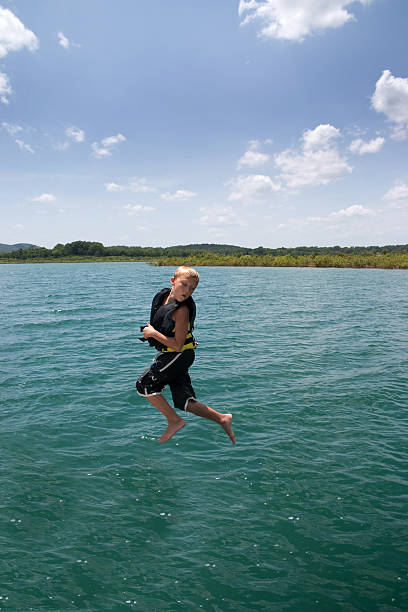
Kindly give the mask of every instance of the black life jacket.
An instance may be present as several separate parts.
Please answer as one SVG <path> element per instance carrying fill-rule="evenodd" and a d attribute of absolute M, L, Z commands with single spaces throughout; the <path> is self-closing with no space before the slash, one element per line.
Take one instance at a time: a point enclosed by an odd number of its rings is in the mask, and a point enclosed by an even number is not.
<path fill-rule="evenodd" d="M 184 301 L 180 302 L 172 300 L 167 304 L 163 304 L 172 290 L 168 288 L 164 288 L 154 296 L 152 303 L 150 318 L 150 323 L 154 328 L 167 337 L 174 337 L 175 333 L 175 323 L 171 316 L 181 305 L 186 305 L 189 310 L 189 328 L 182 351 L 195 346 L 195 342 L 191 332 L 193 331 L 196 314 L 196 308 L 194 300 L 191 296 Z M 148 341 L 150 345 L 155 347 L 157 350 L 165 352 L 172 350 L 153 338 L 149 338 Z"/>

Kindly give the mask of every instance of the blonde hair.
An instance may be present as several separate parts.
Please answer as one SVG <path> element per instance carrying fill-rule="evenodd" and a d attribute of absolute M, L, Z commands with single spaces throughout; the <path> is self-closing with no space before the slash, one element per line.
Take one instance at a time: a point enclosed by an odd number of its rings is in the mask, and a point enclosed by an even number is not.
<path fill-rule="evenodd" d="M 176 278 L 180 276 L 184 276 L 188 278 L 191 278 L 195 280 L 195 284 L 197 287 L 199 280 L 199 275 L 197 271 L 193 268 L 189 266 L 184 265 L 180 265 L 176 270 L 174 274 L 175 279 Z"/>

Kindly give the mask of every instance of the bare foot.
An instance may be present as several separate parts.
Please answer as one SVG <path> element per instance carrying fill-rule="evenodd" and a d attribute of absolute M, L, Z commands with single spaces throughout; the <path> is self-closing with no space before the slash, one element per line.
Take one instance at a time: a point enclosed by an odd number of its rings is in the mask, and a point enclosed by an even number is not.
<path fill-rule="evenodd" d="M 162 435 L 158 440 L 158 442 L 162 443 L 166 442 L 174 436 L 177 432 L 178 431 L 186 425 L 186 421 L 184 419 L 180 418 L 176 423 L 169 423 L 168 426 L 165 431 Z"/>
<path fill-rule="evenodd" d="M 230 438 L 233 444 L 237 443 L 236 442 L 236 438 L 232 429 L 232 414 L 225 414 L 220 424 Z"/>

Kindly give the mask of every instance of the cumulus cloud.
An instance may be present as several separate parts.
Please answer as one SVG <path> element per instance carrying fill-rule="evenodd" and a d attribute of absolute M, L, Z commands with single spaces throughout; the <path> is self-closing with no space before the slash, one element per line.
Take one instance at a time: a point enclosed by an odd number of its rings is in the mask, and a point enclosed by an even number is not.
<path fill-rule="evenodd" d="M 401 181 L 397 181 L 395 185 L 386 192 L 383 197 L 384 200 L 390 201 L 392 207 L 396 208 L 404 206 L 408 203 L 408 185 Z"/>
<path fill-rule="evenodd" d="M 233 208 L 229 206 L 221 207 L 213 206 L 215 207 L 200 207 L 200 216 L 199 221 L 200 225 L 215 229 L 231 226 L 244 224 L 235 212 Z"/>
<path fill-rule="evenodd" d="M 155 210 L 155 208 L 154 207 L 146 206 L 138 204 L 129 204 L 123 207 L 123 209 L 131 216 L 133 216 L 139 213 L 148 212 Z"/>
<path fill-rule="evenodd" d="M 331 213 L 324 217 L 316 216 L 312 216 L 307 218 L 307 222 L 312 223 L 322 223 L 345 222 L 366 217 L 376 216 L 376 212 L 372 209 L 365 207 L 362 205 L 352 205 L 347 208 Z"/>
<path fill-rule="evenodd" d="M 92 143 L 91 147 L 93 153 L 92 153 L 95 158 L 101 158 L 108 157 L 112 155 L 112 149 L 118 144 L 126 140 L 125 136 L 119 133 L 118 135 L 108 137 L 102 140 L 100 145 L 96 142 Z"/>
<path fill-rule="evenodd" d="M 394 77 L 389 70 L 384 70 L 376 84 L 375 91 L 371 99 L 373 108 L 378 112 L 385 114 L 389 121 L 394 124 L 394 130 L 392 136 L 395 139 L 404 139 L 408 137 L 408 78 Z"/>
<path fill-rule="evenodd" d="M 23 24 L 10 10 L 0 7 L 0 58 L 4 57 L 11 51 L 18 51 L 24 48 L 28 48 L 32 52 L 37 50 L 39 46 L 38 40 L 34 33 L 25 27 Z"/>
<path fill-rule="evenodd" d="M 161 199 L 169 201 L 184 201 L 189 200 L 195 197 L 197 193 L 187 190 L 180 190 L 182 189 L 178 190 L 174 193 L 167 192 L 160 195 Z"/>
<path fill-rule="evenodd" d="M 270 156 L 266 154 L 259 151 L 260 143 L 256 140 L 250 141 L 248 150 L 246 151 L 238 161 L 238 168 L 241 168 L 243 166 L 248 166 L 252 168 L 263 165 L 269 160 Z"/>
<path fill-rule="evenodd" d="M 303 136 L 303 147 L 305 151 L 312 151 L 326 149 L 332 146 L 333 140 L 340 136 L 340 130 L 329 124 L 322 124 L 311 130 L 306 130 Z"/>
<path fill-rule="evenodd" d="M 340 130 L 330 125 L 318 125 L 314 130 L 307 130 L 303 135 L 299 150 L 288 149 L 275 156 L 275 163 L 281 172 L 281 178 L 292 188 L 298 188 L 304 186 L 325 185 L 351 172 L 352 168 L 348 165 L 347 160 L 340 155 L 335 141 L 340 135 Z"/>
<path fill-rule="evenodd" d="M 380 151 L 385 143 L 385 139 L 382 137 L 378 137 L 367 142 L 364 142 L 361 138 L 353 140 L 349 147 L 349 150 L 354 153 L 358 153 L 359 155 L 363 155 L 369 153 L 376 153 Z"/>
<path fill-rule="evenodd" d="M 31 146 L 27 144 L 23 141 L 19 139 L 15 139 L 15 142 L 21 150 L 26 151 L 33 154 L 34 152 L 34 151 Z"/>
<path fill-rule="evenodd" d="M 4 73 L 0 72 L 0 102 L 4 104 L 8 104 L 9 102 L 8 96 L 9 96 L 13 93 L 8 76 Z"/>
<path fill-rule="evenodd" d="M 37 202 L 50 203 L 56 201 L 56 197 L 52 194 L 46 193 L 44 193 L 39 196 L 32 198 L 32 201 Z"/>
<path fill-rule="evenodd" d="M 376 216 L 377 213 L 372 208 L 368 208 L 359 204 L 354 204 L 347 208 L 343 208 L 334 212 L 330 213 L 324 217 L 308 217 L 302 222 L 308 224 L 325 224 L 333 227 L 350 223 L 355 223 L 364 218 Z M 298 219 L 293 222 L 302 224 L 301 220 Z"/>
<path fill-rule="evenodd" d="M 346 219 L 354 217 L 361 217 L 372 216 L 376 214 L 372 209 L 365 207 L 362 205 L 352 205 L 347 208 L 339 210 L 339 211 L 331 213 L 328 218 L 331 219 Z"/>
<path fill-rule="evenodd" d="M 227 184 L 231 186 L 231 192 L 228 197 L 228 201 L 238 201 L 250 202 L 258 198 L 274 192 L 277 192 L 281 190 L 281 185 L 273 182 L 269 175 L 253 174 L 246 176 L 240 176 L 232 180 Z"/>
<path fill-rule="evenodd" d="M 358 2 L 366 6 L 373 0 L 248 0 L 240 0 L 238 12 L 242 18 L 241 25 L 245 25 L 256 20 L 262 25 L 258 33 L 260 37 L 301 41 L 307 36 L 332 28 L 338 28 L 350 21 L 355 19 L 353 14 L 347 11 L 347 7 Z"/>
<path fill-rule="evenodd" d="M 147 178 L 138 178 L 132 180 L 129 184 L 125 185 L 118 184 L 114 182 L 109 183 L 105 183 L 105 187 L 107 191 L 111 192 L 115 192 L 130 191 L 136 193 L 153 193 L 157 192 L 157 189 L 148 185 L 147 184 Z"/>
<path fill-rule="evenodd" d="M 85 136 L 84 131 L 76 127 L 72 126 L 68 128 L 67 128 L 65 132 L 66 136 L 75 142 L 83 142 L 85 138 Z"/>

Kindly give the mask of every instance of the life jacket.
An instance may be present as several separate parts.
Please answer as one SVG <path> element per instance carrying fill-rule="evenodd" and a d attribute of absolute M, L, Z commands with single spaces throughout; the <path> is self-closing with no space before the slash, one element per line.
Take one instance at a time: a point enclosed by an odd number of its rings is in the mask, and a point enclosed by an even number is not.
<path fill-rule="evenodd" d="M 194 326 L 194 322 L 196 314 L 196 308 L 194 300 L 191 296 L 181 303 L 173 299 L 167 304 L 163 304 L 170 293 L 170 288 L 164 288 L 154 296 L 152 303 L 150 318 L 150 323 L 154 328 L 167 337 L 174 337 L 175 333 L 175 323 L 171 316 L 181 305 L 186 305 L 189 310 L 189 318 L 188 331 L 181 351 L 188 349 L 194 349 L 196 345 L 192 332 Z M 176 352 L 173 350 L 153 338 L 148 338 L 149 344 L 162 352 Z"/>

